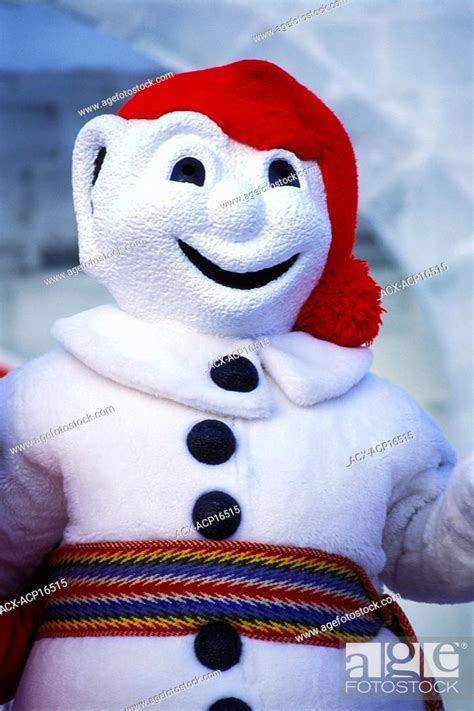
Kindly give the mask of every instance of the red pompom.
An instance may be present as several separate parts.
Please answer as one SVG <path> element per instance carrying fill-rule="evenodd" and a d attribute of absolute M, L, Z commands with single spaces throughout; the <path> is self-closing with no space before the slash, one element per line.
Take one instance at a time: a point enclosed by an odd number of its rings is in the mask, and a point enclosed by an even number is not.
<path fill-rule="evenodd" d="M 326 269 L 321 279 L 300 311 L 294 330 L 302 330 L 322 340 L 326 340 L 341 346 L 352 347 L 371 343 L 378 333 L 381 323 L 381 314 L 384 310 L 380 303 L 380 288 L 368 273 L 367 262 L 352 258 L 331 270 Z"/>

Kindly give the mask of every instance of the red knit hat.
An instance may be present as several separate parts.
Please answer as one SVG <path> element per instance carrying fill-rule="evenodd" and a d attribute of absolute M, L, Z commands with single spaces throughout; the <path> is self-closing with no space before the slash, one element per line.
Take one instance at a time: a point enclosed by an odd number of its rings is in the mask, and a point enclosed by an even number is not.
<path fill-rule="evenodd" d="M 140 91 L 121 108 L 118 115 L 125 119 L 155 119 L 174 111 L 194 111 L 208 116 L 232 139 L 260 150 L 283 148 L 291 151 L 302 160 L 316 160 L 323 175 L 332 230 L 332 242 L 323 275 L 298 314 L 294 329 L 305 331 L 318 338 L 345 346 L 355 346 L 371 342 L 377 335 L 381 321 L 380 288 L 369 275 L 366 262 L 353 258 L 352 251 L 354 246 L 357 210 L 357 170 L 351 142 L 341 122 L 321 100 L 282 69 L 269 62 L 260 60 L 243 60 L 225 66 L 184 73 Z"/>

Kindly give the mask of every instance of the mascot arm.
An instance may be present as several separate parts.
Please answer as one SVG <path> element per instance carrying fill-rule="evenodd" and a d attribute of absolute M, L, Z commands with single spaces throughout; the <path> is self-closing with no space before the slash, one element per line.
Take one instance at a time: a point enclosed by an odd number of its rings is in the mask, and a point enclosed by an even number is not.
<path fill-rule="evenodd" d="M 409 599 L 437 603 L 460 603 L 472 600 L 474 592 L 474 464 L 472 457 L 456 464 L 454 453 L 433 419 L 413 403 L 414 456 L 409 454 L 408 466 L 399 468 L 405 473 L 396 475 L 382 543 L 388 560 L 382 575 L 383 582 Z"/>
<path fill-rule="evenodd" d="M 67 513 L 61 475 L 48 444 L 39 443 L 19 449 L 18 444 L 24 445 L 40 433 L 35 430 L 41 426 L 31 422 L 32 413 L 38 411 L 38 403 L 41 399 L 37 388 L 31 389 L 31 378 L 21 372 L 22 366 L 0 380 L 0 499 L 0 596 L 4 598 L 14 597 L 19 593 L 30 590 L 31 580 L 46 556 L 61 540 L 67 520 Z"/>

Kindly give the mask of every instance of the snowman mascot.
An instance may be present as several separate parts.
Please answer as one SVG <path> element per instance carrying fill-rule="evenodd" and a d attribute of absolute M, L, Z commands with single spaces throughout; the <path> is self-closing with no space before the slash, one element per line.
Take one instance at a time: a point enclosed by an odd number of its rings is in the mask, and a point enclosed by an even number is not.
<path fill-rule="evenodd" d="M 467 462 L 459 463 L 433 420 L 402 390 L 370 373 L 370 344 L 380 327 L 380 291 L 363 263 L 352 256 L 357 210 L 357 174 L 352 145 L 341 123 L 322 101 L 279 67 L 265 61 L 245 60 L 226 66 L 182 74 L 135 94 L 116 115 L 97 116 L 81 129 L 73 152 L 73 182 L 81 255 L 89 274 L 106 286 L 116 302 L 56 321 L 52 332 L 59 346 L 1 379 L 0 596 L 19 601 L 42 565 L 47 565 L 50 584 L 41 589 L 44 610 L 14 702 L 15 711 L 102 711 L 160 706 L 181 711 L 297 711 L 401 707 L 393 698 L 350 697 L 340 684 L 347 642 L 392 641 L 410 630 L 398 606 L 381 604 L 383 584 L 409 599 L 437 603 L 460 603 L 472 595 L 472 470 Z M 423 709 L 422 696 L 404 704 L 403 709 Z"/>

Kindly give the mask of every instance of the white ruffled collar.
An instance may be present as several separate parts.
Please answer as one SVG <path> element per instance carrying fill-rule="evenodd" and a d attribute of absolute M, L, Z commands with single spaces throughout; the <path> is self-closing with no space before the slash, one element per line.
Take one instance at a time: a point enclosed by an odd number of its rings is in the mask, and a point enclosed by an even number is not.
<path fill-rule="evenodd" d="M 66 350 L 97 373 L 122 385 L 214 414 L 248 418 L 268 417 L 276 406 L 269 382 L 270 378 L 292 403 L 305 407 L 342 395 L 360 381 L 371 367 L 372 355 L 368 348 L 346 348 L 316 339 L 303 332 L 296 332 L 268 337 L 269 344 L 253 353 L 243 353 L 258 369 L 259 385 L 252 392 L 237 392 L 225 390 L 217 386 L 210 377 L 208 363 L 255 342 L 256 339 L 225 338 L 189 330 L 180 324 L 169 322 L 151 324 L 133 317 L 113 305 L 104 305 L 55 322 L 51 333 Z"/>

